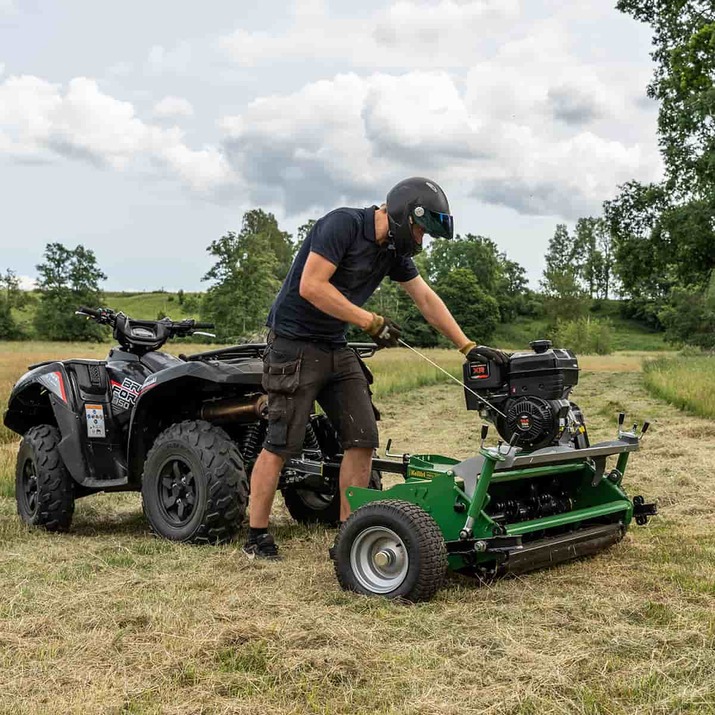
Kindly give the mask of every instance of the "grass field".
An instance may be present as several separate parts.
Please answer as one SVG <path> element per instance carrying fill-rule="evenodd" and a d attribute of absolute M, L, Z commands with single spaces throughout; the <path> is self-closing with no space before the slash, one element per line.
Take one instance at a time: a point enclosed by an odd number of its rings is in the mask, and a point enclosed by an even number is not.
<path fill-rule="evenodd" d="M 586 358 L 574 398 L 584 408 L 593 440 L 613 437 L 617 411 L 626 410 L 629 422 L 650 419 L 653 425 L 640 452 L 633 455 L 625 481 L 629 492 L 657 499 L 661 514 L 645 528 L 634 528 L 620 545 L 597 557 L 485 586 L 454 576 L 431 603 L 410 607 L 341 592 L 326 554 L 335 531 L 294 525 L 278 498 L 274 513 L 275 532 L 286 558 L 280 565 L 245 562 L 236 544 L 216 548 L 179 545 L 152 538 L 143 519 L 138 495 L 102 495 L 79 501 L 71 533 L 55 536 L 21 526 L 8 490 L 16 443 L 0 445 L 0 582 L 0 713 L 363 713 L 537 715 L 544 713 L 590 715 L 715 713 L 715 424 L 654 399 L 642 386 L 641 354 L 619 354 L 605 358 Z M 433 452 L 465 457 L 474 454 L 479 421 L 475 414 L 465 412 L 460 388 L 447 384 L 429 385 L 403 392 L 388 380 L 414 372 L 416 358 L 396 351 L 379 355 L 371 362 L 382 390 L 382 440 L 392 437 L 395 450 Z M 0 360 L 2 398 L 26 362 L 41 359 L 45 346 L 8 353 L 3 345 Z M 86 347 L 64 346 L 78 354 L 87 354 Z"/>
<path fill-rule="evenodd" d="M 647 388 L 655 395 L 682 409 L 703 417 L 715 418 L 715 355 L 694 357 L 665 357 L 649 362 L 645 369 L 644 382 Z"/>

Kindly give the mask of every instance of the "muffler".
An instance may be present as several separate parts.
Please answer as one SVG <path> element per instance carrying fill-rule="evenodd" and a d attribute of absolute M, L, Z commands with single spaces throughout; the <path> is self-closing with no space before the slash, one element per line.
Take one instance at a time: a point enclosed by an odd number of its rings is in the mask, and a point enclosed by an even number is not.
<path fill-rule="evenodd" d="M 239 397 L 213 401 L 203 404 L 199 412 L 200 418 L 210 422 L 220 423 L 225 422 L 253 422 L 266 416 L 268 397 L 264 393 L 251 398 Z"/>

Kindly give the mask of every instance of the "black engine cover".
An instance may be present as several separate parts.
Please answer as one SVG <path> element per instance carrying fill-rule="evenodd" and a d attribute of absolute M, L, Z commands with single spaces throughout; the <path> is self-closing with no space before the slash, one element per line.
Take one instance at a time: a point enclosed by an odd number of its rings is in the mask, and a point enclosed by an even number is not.
<path fill-rule="evenodd" d="M 516 445 L 536 449 L 557 442 L 566 425 L 566 417 L 569 407 L 568 401 L 562 400 L 552 400 L 548 401 L 538 397 L 525 397 L 506 400 L 503 406 L 505 417 L 500 416 L 497 422 L 497 428 L 501 436 L 507 441 L 511 442 L 513 435 L 517 435 Z"/>
<path fill-rule="evenodd" d="M 485 363 L 465 363 L 463 371 L 467 409 L 480 411 L 482 417 L 495 423 L 502 439 L 509 441 L 516 435 L 516 444 L 525 448 L 536 449 L 558 442 L 566 427 L 569 404 L 568 397 L 573 387 L 578 381 L 578 363 L 576 357 L 570 350 L 552 349 L 548 340 L 530 342 L 533 352 L 519 352 L 512 355 L 507 365 L 502 366 L 492 361 Z"/>

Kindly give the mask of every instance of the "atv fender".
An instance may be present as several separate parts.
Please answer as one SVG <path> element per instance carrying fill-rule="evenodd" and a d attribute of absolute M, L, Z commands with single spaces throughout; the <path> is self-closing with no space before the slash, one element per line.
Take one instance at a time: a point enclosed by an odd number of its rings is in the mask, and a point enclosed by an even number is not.
<path fill-rule="evenodd" d="M 89 477 L 89 473 L 81 443 L 82 435 L 82 425 L 75 409 L 76 398 L 72 384 L 62 363 L 58 362 L 48 362 L 30 370 L 18 380 L 12 391 L 4 417 L 5 426 L 22 436 L 32 427 L 42 424 L 54 425 L 59 429 L 61 436 L 58 448 L 65 466 L 74 480 L 82 485 Z"/>
<path fill-rule="evenodd" d="M 128 435 L 127 460 L 130 481 L 139 485 L 145 458 L 155 438 L 165 429 L 175 422 L 194 418 L 196 410 L 207 394 L 251 392 L 261 391 L 262 365 L 261 360 L 248 360 L 235 363 L 212 363 L 188 361 L 164 369 L 146 378 L 132 411 Z"/>

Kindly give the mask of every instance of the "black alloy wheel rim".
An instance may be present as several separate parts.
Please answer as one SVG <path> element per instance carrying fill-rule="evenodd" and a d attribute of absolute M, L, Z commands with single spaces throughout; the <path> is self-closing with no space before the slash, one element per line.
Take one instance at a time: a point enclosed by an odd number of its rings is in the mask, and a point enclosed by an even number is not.
<path fill-rule="evenodd" d="M 172 526 L 180 527 L 188 524 L 195 512 L 197 497 L 197 485 L 190 463 L 179 457 L 172 457 L 163 464 L 159 472 L 158 489 L 159 502 L 163 516 Z"/>
<path fill-rule="evenodd" d="M 37 510 L 38 502 L 38 490 L 37 475 L 35 465 L 33 459 L 27 459 L 23 465 L 22 480 L 22 487 L 25 504 L 31 516 L 34 516 Z"/>

